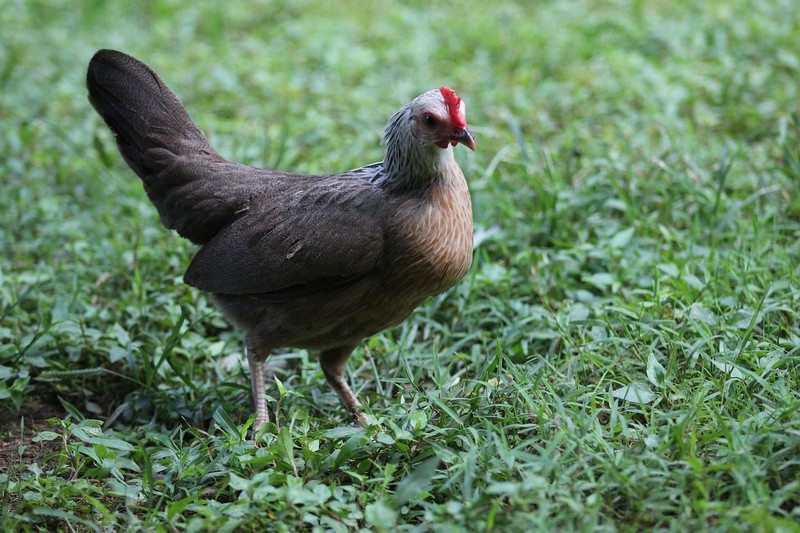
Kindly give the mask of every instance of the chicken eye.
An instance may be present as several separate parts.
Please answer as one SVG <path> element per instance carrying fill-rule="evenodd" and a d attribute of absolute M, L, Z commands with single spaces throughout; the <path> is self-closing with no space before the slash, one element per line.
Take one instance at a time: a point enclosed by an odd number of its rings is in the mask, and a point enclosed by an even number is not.
<path fill-rule="evenodd" d="M 438 125 L 438 121 L 437 120 L 433 115 L 429 114 L 425 114 L 424 117 L 425 124 L 430 127 L 434 127 Z"/>

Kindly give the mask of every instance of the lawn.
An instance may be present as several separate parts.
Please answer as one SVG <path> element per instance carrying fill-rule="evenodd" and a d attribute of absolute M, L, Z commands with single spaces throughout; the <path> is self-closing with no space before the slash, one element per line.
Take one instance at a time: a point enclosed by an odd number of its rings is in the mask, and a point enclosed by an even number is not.
<path fill-rule="evenodd" d="M 795 0 L 711 0 L 703 3 L 587 0 L 527 2 L 341 2 L 301 1 L 195 2 L 156 0 L 135 3 L 7 0 L 0 10 L 0 375 L 0 530 L 381 531 L 800 531 L 800 22 Z M 242 335 L 227 324 L 205 295 L 181 283 L 195 247 L 162 227 L 138 180 L 118 155 L 111 135 L 87 102 L 84 81 L 88 59 L 99 48 L 119 48 L 148 62 L 171 85 L 221 154 L 244 163 L 310 173 L 334 173 L 382 159 L 381 128 L 396 109 L 424 90 L 449 84 L 464 99 L 479 151 L 455 150 L 472 190 L 475 219 L 475 259 L 469 275 L 449 292 L 428 300 L 408 321 L 365 342 L 349 361 L 348 377 L 373 424 L 358 429 L 326 383 L 312 352 L 287 350 L 275 356 L 295 365 L 269 391 L 278 422 L 252 438 L 250 392 Z"/>

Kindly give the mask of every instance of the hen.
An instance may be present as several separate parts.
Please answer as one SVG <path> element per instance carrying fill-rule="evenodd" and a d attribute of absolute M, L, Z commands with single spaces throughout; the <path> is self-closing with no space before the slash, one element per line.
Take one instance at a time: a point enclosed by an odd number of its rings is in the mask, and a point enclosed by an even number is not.
<path fill-rule="evenodd" d="M 453 156 L 453 147 L 460 142 L 474 151 L 476 143 L 466 124 L 464 102 L 446 86 L 422 94 L 393 114 L 384 130 L 385 160 L 336 175 L 313 176 L 256 168 L 226 160 L 214 150 L 167 85 L 147 65 L 121 52 L 101 49 L 90 61 L 87 77 L 89 100 L 114 134 L 122 157 L 142 181 L 165 226 L 201 246 L 184 276 L 185 283 L 209 293 L 228 321 L 244 330 L 256 413 L 255 430 L 269 421 L 265 395 L 265 362 L 272 350 L 281 347 L 316 349 L 327 381 L 359 423 L 365 423 L 360 404 L 345 380 L 345 363 L 361 340 L 404 320 L 423 300 L 452 286 L 466 274 L 472 261 L 472 218 L 470 196 L 464 176 Z"/>

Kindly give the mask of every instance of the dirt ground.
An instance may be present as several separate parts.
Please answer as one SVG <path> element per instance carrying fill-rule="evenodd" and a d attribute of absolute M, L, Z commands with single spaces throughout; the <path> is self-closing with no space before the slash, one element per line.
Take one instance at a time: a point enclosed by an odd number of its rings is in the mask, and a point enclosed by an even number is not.
<path fill-rule="evenodd" d="M 47 461 L 47 456 L 61 447 L 62 443 L 59 439 L 49 441 L 33 442 L 32 438 L 39 433 L 51 427 L 47 420 L 54 417 L 61 418 L 66 413 L 56 398 L 54 401 L 35 400 L 27 403 L 15 412 L 0 410 L 0 471 L 7 471 L 11 468 L 34 463 L 42 464 Z"/>

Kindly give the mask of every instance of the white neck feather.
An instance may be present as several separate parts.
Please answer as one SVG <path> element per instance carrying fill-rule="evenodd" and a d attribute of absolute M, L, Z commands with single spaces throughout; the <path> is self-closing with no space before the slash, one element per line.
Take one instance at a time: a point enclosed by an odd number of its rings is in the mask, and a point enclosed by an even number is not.
<path fill-rule="evenodd" d="M 430 184 L 446 180 L 452 165 L 456 165 L 451 146 L 443 149 L 435 145 L 423 145 L 411 135 L 409 118 L 411 112 L 409 104 L 396 112 L 389 121 L 384 131 L 383 142 L 387 148 L 382 171 L 376 175 L 375 183 L 380 186 L 399 191 L 407 191 L 426 188 Z"/>

